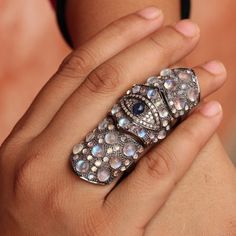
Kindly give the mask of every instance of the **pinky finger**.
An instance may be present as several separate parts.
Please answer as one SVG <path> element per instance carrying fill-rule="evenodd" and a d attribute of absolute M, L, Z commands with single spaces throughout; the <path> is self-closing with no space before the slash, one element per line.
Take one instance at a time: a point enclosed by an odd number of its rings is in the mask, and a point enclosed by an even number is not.
<path fill-rule="evenodd" d="M 116 222 L 120 222 L 124 221 L 122 225 L 127 225 L 126 230 L 143 229 L 148 222 L 157 212 L 167 199 L 176 184 L 186 172 L 197 155 L 217 129 L 222 117 L 222 110 L 220 104 L 217 102 L 213 101 L 202 105 L 192 115 L 176 128 L 174 132 L 164 141 L 158 146 L 152 149 L 142 158 L 133 172 L 115 188 L 107 198 L 107 205 L 110 207 L 119 205 L 118 209 Z M 120 200 L 125 199 L 125 203 Z"/>

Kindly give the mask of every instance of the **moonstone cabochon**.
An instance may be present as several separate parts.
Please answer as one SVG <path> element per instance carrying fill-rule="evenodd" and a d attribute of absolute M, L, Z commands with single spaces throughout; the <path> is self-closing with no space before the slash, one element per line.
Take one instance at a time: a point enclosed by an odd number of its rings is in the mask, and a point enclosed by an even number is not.
<path fill-rule="evenodd" d="M 198 104 L 200 97 L 200 90 L 196 75 L 192 69 L 178 68 L 176 69 L 166 69 L 161 71 L 160 76 L 153 76 L 149 78 L 145 84 L 135 85 L 114 105 L 111 111 L 104 120 L 99 123 L 98 127 L 91 132 L 86 136 L 84 141 L 74 146 L 71 158 L 72 165 L 75 172 L 81 178 L 91 183 L 104 185 L 110 183 L 137 162 L 146 148 L 166 138 L 171 129 L 179 118 L 185 117 L 190 110 Z"/>

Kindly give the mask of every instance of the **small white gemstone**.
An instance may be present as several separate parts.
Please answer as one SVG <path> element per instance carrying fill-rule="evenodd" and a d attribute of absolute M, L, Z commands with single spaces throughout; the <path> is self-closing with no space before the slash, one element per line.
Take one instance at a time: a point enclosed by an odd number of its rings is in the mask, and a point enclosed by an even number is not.
<path fill-rule="evenodd" d="M 116 177 L 119 175 L 119 171 L 114 171 L 113 175 Z"/>
<path fill-rule="evenodd" d="M 163 69 L 160 73 L 161 76 L 168 76 L 172 74 L 172 70 L 170 69 Z"/>
<path fill-rule="evenodd" d="M 159 110 L 159 114 L 161 118 L 164 118 L 168 116 L 168 111 L 165 109 L 163 108 Z"/>
<path fill-rule="evenodd" d="M 118 151 L 120 148 L 120 146 L 119 145 L 115 145 L 113 148 L 114 151 Z"/>
<path fill-rule="evenodd" d="M 100 144 L 104 143 L 104 140 L 100 138 L 98 141 Z"/>
<path fill-rule="evenodd" d="M 92 147 L 94 143 L 93 142 L 89 142 L 87 145 L 88 147 Z"/>
<path fill-rule="evenodd" d="M 88 152 L 88 149 L 83 149 L 82 153 L 85 154 L 89 153 Z"/>
<path fill-rule="evenodd" d="M 78 160 L 79 156 L 80 155 L 75 155 L 71 158 L 75 161 Z"/>
<path fill-rule="evenodd" d="M 146 135 L 146 130 L 142 128 L 138 128 L 137 133 L 140 138 L 144 138 Z"/>
<path fill-rule="evenodd" d="M 138 93 L 140 91 L 140 87 L 141 86 L 137 85 L 133 87 L 132 90 L 133 93 Z"/>
<path fill-rule="evenodd" d="M 100 182 L 105 182 L 110 178 L 110 174 L 109 170 L 108 170 L 104 168 L 100 168 L 97 173 L 97 177 Z"/>
<path fill-rule="evenodd" d="M 88 172 L 89 168 L 89 162 L 84 160 L 81 160 L 77 162 L 76 165 L 76 170 L 81 173 L 84 173 Z"/>
<path fill-rule="evenodd" d="M 184 98 L 178 97 L 174 99 L 174 103 L 175 107 L 177 110 L 181 110 L 184 109 L 184 108 L 186 104 L 186 100 Z"/>
<path fill-rule="evenodd" d="M 89 161 L 93 159 L 93 156 L 92 155 L 88 155 L 87 157 L 87 161 L 88 159 Z"/>
<path fill-rule="evenodd" d="M 190 81 L 192 77 L 192 75 L 186 72 L 180 72 L 178 75 L 178 77 L 182 80 L 187 81 L 185 82 L 190 82 Z"/>
<path fill-rule="evenodd" d="M 162 123 L 162 124 L 165 128 L 168 124 L 168 121 L 166 120 L 165 119 Z"/>
<path fill-rule="evenodd" d="M 118 157 L 111 157 L 109 162 L 111 167 L 114 169 L 117 169 L 121 166 L 122 162 L 120 158 Z"/>
<path fill-rule="evenodd" d="M 181 86 L 181 89 L 185 90 L 187 87 L 187 85 L 185 84 L 181 84 L 180 88 Z"/>
<path fill-rule="evenodd" d="M 188 99 L 192 102 L 193 102 L 197 101 L 199 94 L 197 90 L 197 89 L 192 88 L 188 90 L 187 93 Z"/>
<path fill-rule="evenodd" d="M 114 105 L 111 111 L 112 115 L 113 115 L 119 112 L 121 108 L 120 107 L 117 103 L 116 105 Z"/>
<path fill-rule="evenodd" d="M 110 154 L 114 151 L 113 150 L 112 148 L 108 148 L 107 151 L 108 154 Z"/>
<path fill-rule="evenodd" d="M 108 124 L 108 130 L 113 130 L 114 129 L 114 125 L 110 124 L 109 126 Z"/>
<path fill-rule="evenodd" d="M 83 148 L 83 144 L 78 144 L 74 146 L 73 149 L 73 154 L 77 154 L 81 152 Z"/>
<path fill-rule="evenodd" d="M 158 95 L 157 90 L 153 89 L 148 89 L 147 93 L 147 97 L 150 99 L 156 99 Z"/>
<path fill-rule="evenodd" d="M 122 142 L 125 142 L 127 138 L 124 136 L 122 136 L 121 139 Z"/>
<path fill-rule="evenodd" d="M 95 136 L 96 135 L 92 132 L 93 133 L 89 133 L 86 137 L 86 142 L 90 142 Z"/>
<path fill-rule="evenodd" d="M 154 84 L 158 83 L 159 80 L 158 77 L 154 76 L 152 76 L 148 78 L 147 81 L 148 84 Z"/>
<path fill-rule="evenodd" d="M 160 140 L 165 138 L 166 136 L 166 132 L 167 131 L 164 130 L 160 131 L 158 135 L 158 139 L 160 139 Z"/>
<path fill-rule="evenodd" d="M 125 160 L 125 164 L 127 167 L 130 163 L 130 161 L 129 160 Z"/>
<path fill-rule="evenodd" d="M 164 87 L 168 90 L 169 90 L 173 89 L 176 85 L 175 81 L 171 79 L 167 79 L 164 84 Z"/>
<path fill-rule="evenodd" d="M 125 128 L 127 128 L 129 126 L 130 122 L 127 118 L 122 118 L 120 119 L 119 119 L 118 123 L 120 127 Z"/>
<path fill-rule="evenodd" d="M 91 152 L 94 157 L 103 157 L 105 152 L 104 151 L 104 147 L 102 145 L 98 144 L 93 147 Z"/>
<path fill-rule="evenodd" d="M 103 160 L 104 162 L 108 162 L 109 160 L 109 158 L 108 157 L 104 157 Z"/>
<path fill-rule="evenodd" d="M 95 160 L 95 166 L 99 167 L 100 165 L 101 167 L 102 161 L 101 160 L 97 160 L 96 162 Z"/>
<path fill-rule="evenodd" d="M 113 133 L 109 132 L 111 133 L 107 133 L 105 136 L 105 142 L 108 144 L 114 144 L 118 142 L 118 137 L 117 133 L 111 132 Z"/>
<path fill-rule="evenodd" d="M 93 174 L 89 174 L 88 177 L 89 180 L 93 180 L 95 177 L 95 175 Z"/>
<path fill-rule="evenodd" d="M 94 166 L 90 169 L 94 172 L 98 171 L 97 170 L 97 167 L 95 166 Z"/>
<path fill-rule="evenodd" d="M 129 143 L 125 144 L 125 145 L 123 149 L 123 153 L 128 157 L 131 157 L 135 155 L 136 151 L 136 146 L 132 143 Z"/>
<path fill-rule="evenodd" d="M 125 165 L 124 167 L 123 165 L 120 170 L 123 171 L 127 170 L 126 169 Z"/>
<path fill-rule="evenodd" d="M 106 129 L 109 123 L 107 119 L 105 119 L 99 124 L 98 128 L 99 130 L 103 130 Z"/>

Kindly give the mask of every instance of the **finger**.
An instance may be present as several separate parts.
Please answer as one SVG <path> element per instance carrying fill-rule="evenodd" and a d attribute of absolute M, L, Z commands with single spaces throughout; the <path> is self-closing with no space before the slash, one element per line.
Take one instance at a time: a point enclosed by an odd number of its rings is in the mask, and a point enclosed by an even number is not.
<path fill-rule="evenodd" d="M 195 112 L 185 121 L 162 143 L 151 150 L 142 158 L 133 172 L 115 188 L 107 198 L 107 205 L 110 209 L 114 206 L 117 212 L 114 217 L 116 217 L 115 222 L 120 222 L 121 225 L 130 225 L 126 228 L 133 228 L 129 226 L 135 226 L 135 228 L 144 228 L 153 215 L 157 212 L 167 199 L 174 187 L 185 173 L 199 152 L 216 130 L 221 120 L 222 116 L 221 105 L 217 102 L 210 102 L 203 105 L 200 109 Z M 125 203 L 121 201 L 125 198 Z"/>
<path fill-rule="evenodd" d="M 126 16 L 112 23 L 99 33 L 69 55 L 62 64 L 58 71 L 41 91 L 33 103 L 31 107 L 17 127 L 17 130 L 23 126 L 24 127 L 23 132 L 31 137 L 36 135 L 44 129 L 55 114 L 64 102 L 71 94 L 83 81 L 90 72 L 99 65 L 127 47 L 143 38 L 160 27 L 163 21 L 163 16 L 160 10 L 153 8 L 149 8 L 143 11 Z"/>
<path fill-rule="evenodd" d="M 184 35 L 172 27 L 166 27 L 162 30 L 145 39 L 133 46 L 125 50 L 113 58 L 109 60 L 92 72 L 84 82 L 67 101 L 48 127 L 39 138 L 48 140 L 56 131 L 57 135 L 51 139 L 55 148 L 58 145 L 65 147 L 61 151 L 67 154 L 73 145 L 82 139 L 89 131 L 93 129 L 106 114 L 109 109 L 129 86 L 136 83 L 143 82 L 143 78 L 149 75 L 157 72 L 162 68 L 177 61 L 189 52 L 194 46 L 198 39 L 198 30 L 195 24 L 186 21 L 179 23 L 188 28 L 192 27 L 193 34 L 189 36 Z M 79 128 L 75 132 L 75 127 Z"/>

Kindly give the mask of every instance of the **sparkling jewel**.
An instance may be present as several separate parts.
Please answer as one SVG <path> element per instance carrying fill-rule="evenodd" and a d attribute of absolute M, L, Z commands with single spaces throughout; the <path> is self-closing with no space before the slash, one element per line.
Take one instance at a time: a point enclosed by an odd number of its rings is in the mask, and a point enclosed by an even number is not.
<path fill-rule="evenodd" d="M 121 168 L 121 171 L 125 171 L 126 169 L 125 165 L 124 167 L 123 165 Z"/>
<path fill-rule="evenodd" d="M 83 149 L 82 153 L 85 154 L 89 153 L 88 152 L 88 149 Z"/>
<path fill-rule="evenodd" d="M 107 119 L 105 119 L 99 124 L 98 128 L 99 130 L 103 130 L 107 128 L 108 123 L 109 123 Z"/>
<path fill-rule="evenodd" d="M 144 138 L 146 135 L 146 130 L 142 128 L 138 128 L 137 133 L 140 138 Z"/>
<path fill-rule="evenodd" d="M 108 129 L 111 130 L 115 129 L 114 128 L 114 125 L 110 124 L 109 126 L 108 124 Z"/>
<path fill-rule="evenodd" d="M 97 172 L 97 177 L 100 182 L 105 182 L 110 178 L 110 174 L 109 170 L 108 170 L 104 168 L 100 168 Z"/>
<path fill-rule="evenodd" d="M 168 121 L 166 120 L 165 119 L 162 123 L 162 124 L 165 128 L 168 124 Z"/>
<path fill-rule="evenodd" d="M 160 73 L 161 76 L 168 76 L 172 74 L 172 70 L 170 69 L 163 69 Z"/>
<path fill-rule="evenodd" d="M 185 84 L 181 84 L 180 88 L 181 86 L 181 89 L 185 90 L 187 87 L 187 85 Z"/>
<path fill-rule="evenodd" d="M 188 82 L 190 81 L 192 77 L 191 74 L 190 74 L 186 72 L 180 72 L 178 75 L 178 76 L 180 79 L 185 81 Z"/>
<path fill-rule="evenodd" d="M 104 147 L 102 145 L 98 144 L 93 147 L 91 152 L 94 157 L 103 157 L 104 155 Z"/>
<path fill-rule="evenodd" d="M 121 159 L 118 157 L 111 157 L 109 162 L 111 167 L 114 169 L 116 169 L 120 168 L 120 167 L 122 163 Z"/>
<path fill-rule="evenodd" d="M 93 159 L 92 155 L 88 155 L 87 158 L 87 160 L 92 160 Z"/>
<path fill-rule="evenodd" d="M 136 146 L 132 143 L 129 143 L 125 144 L 125 145 L 123 149 L 124 156 L 125 154 L 127 157 L 131 157 L 135 155 L 136 151 Z"/>
<path fill-rule="evenodd" d="M 115 145 L 113 148 L 114 151 L 118 151 L 120 148 L 120 146 L 119 145 Z"/>
<path fill-rule="evenodd" d="M 111 112 L 113 115 L 120 111 L 121 107 L 120 109 L 120 105 L 119 107 L 116 103 L 116 105 L 114 105 L 111 111 Z"/>
<path fill-rule="evenodd" d="M 138 93 L 140 91 L 140 87 L 141 86 L 137 85 L 133 87 L 132 90 L 133 93 Z"/>
<path fill-rule="evenodd" d="M 132 110 L 134 115 L 139 115 L 143 113 L 145 109 L 145 104 L 142 102 L 138 102 L 133 105 L 133 109 Z"/>
<path fill-rule="evenodd" d="M 158 94 L 157 91 L 158 90 L 152 89 L 148 89 L 147 93 L 147 97 L 150 99 L 156 99 Z"/>
<path fill-rule="evenodd" d="M 109 160 L 109 158 L 108 157 L 104 157 L 103 160 L 104 162 L 108 162 Z"/>
<path fill-rule="evenodd" d="M 107 133 L 105 136 L 105 142 L 108 144 L 114 144 L 118 142 L 118 137 L 117 133 L 112 132 L 114 133 L 109 132 L 111 133 Z"/>
<path fill-rule="evenodd" d="M 84 173 L 88 172 L 89 168 L 89 162 L 84 160 L 81 160 L 77 162 L 76 165 L 76 170 L 81 173 Z"/>
<path fill-rule="evenodd" d="M 119 171 L 114 171 L 113 175 L 116 177 L 119 175 Z"/>
<path fill-rule="evenodd" d="M 101 145 L 104 141 L 104 140 L 100 138 L 98 141 Z"/>
<path fill-rule="evenodd" d="M 107 151 L 108 154 L 110 154 L 114 151 L 113 150 L 112 148 L 108 148 Z"/>
<path fill-rule="evenodd" d="M 145 92 L 146 94 L 146 87 L 141 87 L 140 90 L 140 92 L 144 94 Z"/>
<path fill-rule="evenodd" d="M 118 123 L 120 127 L 125 128 L 127 128 L 129 126 L 130 122 L 127 118 L 122 118 L 120 119 L 119 119 Z"/>
<path fill-rule="evenodd" d="M 93 180 L 95 177 L 95 175 L 93 174 L 89 174 L 88 177 L 89 180 Z"/>
<path fill-rule="evenodd" d="M 95 166 L 99 167 L 100 165 L 101 167 L 102 161 L 101 160 L 97 160 L 96 162 L 95 160 Z"/>
<path fill-rule="evenodd" d="M 153 84 L 158 83 L 158 77 L 154 76 L 150 77 L 149 77 L 147 81 L 148 84 Z"/>
<path fill-rule="evenodd" d="M 125 164 L 127 167 L 130 163 L 130 161 L 129 160 L 125 160 Z"/>
<path fill-rule="evenodd" d="M 86 137 L 86 142 L 90 142 L 95 136 L 95 134 L 93 133 L 89 133 Z"/>
<path fill-rule="evenodd" d="M 167 79 L 164 84 L 164 87 L 168 90 L 169 90 L 173 89 L 176 85 L 175 81 L 171 79 Z"/>
<path fill-rule="evenodd" d="M 168 111 L 165 109 L 163 108 L 159 110 L 159 114 L 161 118 L 164 118 L 168 116 Z"/>
<path fill-rule="evenodd" d="M 79 156 L 80 155 L 73 155 L 72 158 L 74 161 L 78 160 Z"/>
<path fill-rule="evenodd" d="M 177 110 L 180 110 L 184 109 L 184 108 L 186 104 L 186 100 L 184 98 L 178 97 L 174 99 L 174 105 Z"/>
<path fill-rule="evenodd" d="M 167 131 L 164 130 L 160 131 L 158 135 L 158 139 L 164 139 L 166 136 L 166 132 Z"/>
<path fill-rule="evenodd" d="M 83 144 L 78 144 L 74 146 L 73 149 L 73 154 L 77 154 L 81 152 L 83 148 Z"/>
<path fill-rule="evenodd" d="M 97 167 L 95 166 L 94 166 L 90 169 L 94 172 L 98 171 L 97 170 Z"/>
<path fill-rule="evenodd" d="M 92 142 L 90 142 L 86 145 L 88 145 L 88 147 L 92 147 L 94 143 Z"/>
<path fill-rule="evenodd" d="M 187 95 L 190 101 L 195 102 L 198 98 L 199 95 L 197 89 L 192 88 L 188 90 Z"/>

